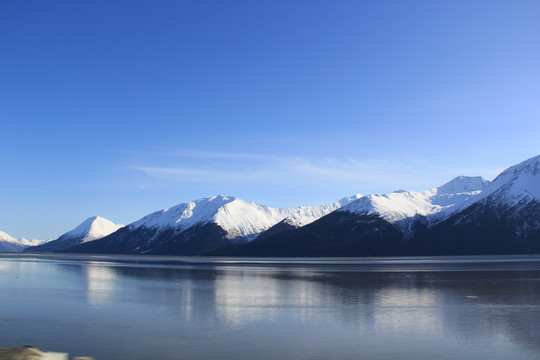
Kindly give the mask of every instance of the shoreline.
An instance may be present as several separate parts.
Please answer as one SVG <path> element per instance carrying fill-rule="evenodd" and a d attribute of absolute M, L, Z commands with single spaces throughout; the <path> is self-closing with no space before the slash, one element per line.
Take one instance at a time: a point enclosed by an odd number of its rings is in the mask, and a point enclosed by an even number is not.
<path fill-rule="evenodd" d="M 308 268 L 377 271 L 446 270 L 507 270 L 513 266 L 519 269 L 527 268 L 533 270 L 540 269 L 540 255 L 483 255 L 449 256 L 377 257 L 300 257 L 288 258 L 278 257 L 274 258 L 266 257 L 215 257 L 181 256 L 105 254 L 74 254 L 15 252 L 0 252 L 0 260 L 70 262 L 77 264 L 108 266 L 121 266 L 179 268 L 192 267 L 211 267 L 246 268 L 253 267 Z M 498 269 L 503 264 L 504 268 Z"/>

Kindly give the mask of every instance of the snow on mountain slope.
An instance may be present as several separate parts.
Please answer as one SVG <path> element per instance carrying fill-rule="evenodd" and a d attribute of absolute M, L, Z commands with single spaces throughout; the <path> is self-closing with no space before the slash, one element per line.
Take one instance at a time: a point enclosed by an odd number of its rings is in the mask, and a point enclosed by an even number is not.
<path fill-rule="evenodd" d="M 54 252 L 63 250 L 80 244 L 90 242 L 104 237 L 116 231 L 125 225 L 117 225 L 106 219 L 98 216 L 94 216 L 87 219 L 74 229 L 65 233 L 55 240 L 42 243 L 36 246 L 29 247 L 23 251 L 40 252 Z"/>
<path fill-rule="evenodd" d="M 378 214 L 386 220 L 395 224 L 403 230 L 408 229 L 408 224 L 407 220 L 418 215 L 426 217 L 429 223 L 432 224 L 440 221 L 456 211 L 462 209 L 466 204 L 470 204 L 482 191 L 490 182 L 480 177 L 468 177 L 460 176 L 439 187 L 420 192 L 408 191 L 399 191 L 382 195 L 369 195 L 361 198 L 341 208 L 337 211 L 344 211 L 363 215 Z"/>
<path fill-rule="evenodd" d="M 273 208 L 252 203 L 247 202 L 239 199 L 235 199 L 221 207 L 215 214 L 213 218 L 215 222 L 228 232 L 230 238 L 243 237 L 249 237 L 260 233 L 264 231 L 279 222 L 292 213 L 293 209 L 287 209 Z"/>
<path fill-rule="evenodd" d="M 47 240 L 43 240 L 33 239 L 29 240 L 25 238 L 18 238 L 19 242 L 28 247 L 31 246 L 35 246 L 46 243 L 52 240 L 52 239 Z"/>
<path fill-rule="evenodd" d="M 285 219 L 289 223 L 297 227 L 310 223 L 352 201 L 362 196 L 356 195 L 349 198 L 344 198 L 335 203 L 321 206 L 315 206 L 292 208 L 274 208 L 249 202 L 233 197 L 219 195 L 200 199 L 180 204 L 171 208 L 155 212 L 129 225 L 129 230 L 134 230 L 143 227 L 156 230 L 154 238 L 167 229 L 173 228 L 177 234 L 182 232 L 198 224 L 212 222 L 218 225 L 226 231 L 228 239 L 242 238 L 249 241 L 259 234 Z"/>
<path fill-rule="evenodd" d="M 480 176 L 472 177 L 462 176 L 458 176 L 449 182 L 437 188 L 437 192 L 440 194 L 454 194 L 470 192 L 477 191 L 481 191 L 487 187 L 491 183 L 485 179 Z"/>
<path fill-rule="evenodd" d="M 0 241 L 6 242 L 7 243 L 11 243 L 15 244 L 18 243 L 17 239 L 2 231 L 0 231 Z"/>
<path fill-rule="evenodd" d="M 487 188 L 482 193 L 479 197 L 478 201 L 483 200 L 489 197 L 499 205 L 506 205 L 513 206 L 526 203 L 532 200 L 540 201 L 540 156 L 536 156 L 505 170 L 491 182 Z"/>
<path fill-rule="evenodd" d="M 22 238 L 17 239 L 11 236 L 4 232 L 0 231 L 0 250 L 15 251 L 21 251 L 25 248 L 43 243 L 44 241 L 33 239 L 34 240 L 29 240 Z"/>
<path fill-rule="evenodd" d="M 287 209 L 273 208 L 252 203 L 233 197 L 219 195 L 200 199 L 180 204 L 171 208 L 155 212 L 129 225 L 129 229 L 133 230 L 142 227 L 156 229 L 158 234 L 166 229 L 173 228 L 179 233 L 186 230 L 195 225 L 208 222 L 214 222 L 223 228 L 228 234 L 228 238 L 233 239 L 239 237 L 249 238 L 267 229 L 293 213 L 295 209 Z"/>
<path fill-rule="evenodd" d="M 133 223 L 128 225 L 128 229 L 136 229 L 141 227 L 163 229 L 173 226 L 179 229 L 186 229 L 197 223 L 204 221 L 210 221 L 215 212 L 222 206 L 236 199 L 233 197 L 215 196 L 208 198 L 204 198 L 184 203 L 175 206 L 171 208 L 160 210 L 150 214 Z"/>
<path fill-rule="evenodd" d="M 98 216 L 94 216 L 87 219 L 73 230 L 69 231 L 64 234 L 59 238 L 81 238 L 81 243 L 95 240 L 103 237 L 112 233 L 116 231 L 125 225 L 118 225 L 104 218 Z"/>
<path fill-rule="evenodd" d="M 294 209 L 294 212 L 284 220 L 285 223 L 293 226 L 297 228 L 304 226 L 311 223 L 328 214 L 362 197 L 364 195 L 358 194 L 349 197 L 345 197 L 338 201 L 334 203 L 329 204 L 320 206 L 313 206 L 301 207 Z"/>

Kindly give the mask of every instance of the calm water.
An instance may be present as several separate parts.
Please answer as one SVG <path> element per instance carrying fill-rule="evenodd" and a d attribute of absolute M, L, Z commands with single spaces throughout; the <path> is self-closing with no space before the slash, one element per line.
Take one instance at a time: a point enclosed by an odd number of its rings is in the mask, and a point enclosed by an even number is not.
<path fill-rule="evenodd" d="M 69 352 L 71 356 L 88 355 L 98 359 L 450 359 L 540 359 L 540 258 L 482 258 L 480 262 L 471 262 L 469 258 L 449 259 L 412 259 L 323 261 L 315 260 L 290 262 L 246 260 L 242 265 L 223 259 L 211 264 L 205 259 L 183 262 L 173 258 L 107 257 L 56 257 L 0 254 L 0 347 L 19 345 L 34 345 L 44 350 Z"/>

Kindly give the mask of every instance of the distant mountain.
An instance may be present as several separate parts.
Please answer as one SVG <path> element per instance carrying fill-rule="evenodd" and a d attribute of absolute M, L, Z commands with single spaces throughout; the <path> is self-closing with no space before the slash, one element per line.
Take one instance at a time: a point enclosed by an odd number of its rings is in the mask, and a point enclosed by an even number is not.
<path fill-rule="evenodd" d="M 361 197 L 308 225 L 297 229 L 284 230 L 278 233 L 264 234 L 246 246 L 225 248 L 215 253 L 224 255 L 265 256 L 358 256 L 401 255 L 403 240 L 412 238 L 418 231 L 424 231 L 439 222 L 473 202 L 489 184 L 487 180 L 477 177 L 465 177 L 461 176 L 439 187 L 420 192 L 399 191 L 383 195 L 370 195 Z"/>
<path fill-rule="evenodd" d="M 12 237 L 6 233 L 1 231 L 0 232 L 0 251 L 22 251 L 26 246 L 18 241 L 17 239 Z"/>
<path fill-rule="evenodd" d="M 4 232 L 0 231 L 0 251 L 22 251 L 29 246 L 33 246 L 41 244 L 46 242 L 46 241 L 34 239 L 30 240 L 23 238 L 16 239 Z"/>
<path fill-rule="evenodd" d="M 139 254 L 167 254 L 192 255 L 226 246 L 232 244 L 241 244 L 249 242 L 278 223 L 285 220 L 288 226 L 296 227 L 307 224 L 336 209 L 341 205 L 337 203 L 318 207 L 284 208 L 274 208 L 249 202 L 233 197 L 219 195 L 188 202 L 171 208 L 155 212 L 98 241 L 78 246 L 67 250 L 71 252 L 128 253 Z M 342 203 L 349 203 L 348 199 L 342 199 Z"/>
<path fill-rule="evenodd" d="M 69 231 L 62 235 L 58 239 L 36 246 L 32 246 L 25 249 L 23 251 L 34 252 L 52 252 L 64 250 L 73 246 L 94 241 L 112 233 L 124 226 L 122 225 L 118 225 L 104 218 L 98 216 L 94 216 L 87 219 L 73 230 Z"/>
<path fill-rule="evenodd" d="M 52 239 L 44 240 L 33 239 L 29 240 L 25 238 L 19 238 L 18 241 L 27 247 L 40 245 L 52 241 Z"/>

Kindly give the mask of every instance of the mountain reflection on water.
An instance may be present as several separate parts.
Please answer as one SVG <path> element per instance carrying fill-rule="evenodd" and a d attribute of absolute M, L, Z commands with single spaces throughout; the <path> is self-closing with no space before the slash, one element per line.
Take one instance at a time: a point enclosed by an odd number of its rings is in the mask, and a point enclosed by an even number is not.
<path fill-rule="evenodd" d="M 73 355 L 90 355 L 99 360 L 125 358 L 187 359 L 316 358 L 417 359 L 538 358 L 540 354 L 540 273 L 537 263 L 524 263 L 519 267 L 498 264 L 495 268 L 466 270 L 448 264 L 443 271 L 411 268 L 387 271 L 383 264 L 367 272 L 343 267 L 332 269 L 275 265 L 269 266 L 186 265 L 173 267 L 93 261 L 32 260 L 0 257 L 0 322 L 0 343 L 1 347 L 31 344 L 50 351 L 68 351 Z"/>

